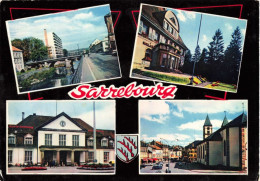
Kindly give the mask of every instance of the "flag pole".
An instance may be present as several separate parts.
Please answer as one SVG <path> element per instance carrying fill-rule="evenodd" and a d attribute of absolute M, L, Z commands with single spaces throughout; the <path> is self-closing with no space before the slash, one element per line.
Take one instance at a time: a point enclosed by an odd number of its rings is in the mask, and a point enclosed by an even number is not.
<path fill-rule="evenodd" d="M 200 33 L 202 18 L 202 13 L 201 16 L 200 22 L 198 35 L 197 39 L 197 43 L 194 54 L 196 53 L 196 49 L 198 45 Z M 195 65 L 197 60 L 194 60 L 193 68 L 192 77 L 190 83 L 190 85 L 193 85 L 193 80 L 195 68 Z"/>

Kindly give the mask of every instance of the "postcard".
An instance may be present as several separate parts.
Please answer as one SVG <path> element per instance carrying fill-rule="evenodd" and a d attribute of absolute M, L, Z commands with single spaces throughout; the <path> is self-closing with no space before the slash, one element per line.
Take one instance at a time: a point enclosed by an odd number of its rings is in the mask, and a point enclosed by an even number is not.
<path fill-rule="evenodd" d="M 6 153 L 7 173 L 10 174 L 48 174 L 46 175 L 55 174 L 115 174 L 115 100 L 106 101 L 102 100 L 100 101 L 11 101 L 7 101 Z"/>
<path fill-rule="evenodd" d="M 158 6 L 142 4 L 141 7 L 136 35 L 135 45 L 131 68 L 130 77 L 139 79 L 143 79 L 153 81 L 161 81 L 171 83 L 231 92 L 237 92 L 238 83 L 247 21 L 239 19 L 202 13 L 180 10 Z"/>
<path fill-rule="evenodd" d="M 63 12 L 38 16 L 6 21 L 10 47 L 18 94 L 33 92 L 41 90 L 50 89 L 77 84 L 87 82 L 91 82 L 102 81 L 121 77 L 119 62 L 118 58 L 113 25 L 111 13 L 109 5 L 98 6 Z"/>

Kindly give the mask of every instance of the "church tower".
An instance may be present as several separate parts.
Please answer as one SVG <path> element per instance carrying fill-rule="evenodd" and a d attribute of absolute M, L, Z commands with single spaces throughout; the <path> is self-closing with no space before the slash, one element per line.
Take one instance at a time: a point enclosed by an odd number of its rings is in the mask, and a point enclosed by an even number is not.
<path fill-rule="evenodd" d="M 212 133 L 212 125 L 209 118 L 208 113 L 204 123 L 203 128 L 203 139 L 204 139 L 211 135 Z"/>
<path fill-rule="evenodd" d="M 226 110 L 225 112 L 225 116 L 222 123 L 221 127 L 226 126 L 224 125 L 228 124 L 228 121 L 226 117 Z"/>

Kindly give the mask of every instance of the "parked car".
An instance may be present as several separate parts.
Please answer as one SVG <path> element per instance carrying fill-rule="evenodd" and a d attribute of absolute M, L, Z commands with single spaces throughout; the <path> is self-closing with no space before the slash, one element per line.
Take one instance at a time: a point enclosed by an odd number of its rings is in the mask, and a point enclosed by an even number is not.
<path fill-rule="evenodd" d="M 154 164 L 152 168 L 152 170 L 157 170 L 162 169 L 162 166 L 158 164 Z"/>

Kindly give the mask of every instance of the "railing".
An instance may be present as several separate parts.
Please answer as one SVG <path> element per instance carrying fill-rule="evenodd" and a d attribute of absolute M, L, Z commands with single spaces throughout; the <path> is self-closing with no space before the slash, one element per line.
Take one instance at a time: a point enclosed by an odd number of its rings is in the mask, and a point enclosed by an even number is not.
<path fill-rule="evenodd" d="M 79 83 L 81 81 L 82 67 L 83 62 L 84 58 L 84 56 L 81 56 L 79 64 L 73 75 L 73 79 L 72 77 L 70 85 L 71 84 Z"/>

